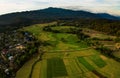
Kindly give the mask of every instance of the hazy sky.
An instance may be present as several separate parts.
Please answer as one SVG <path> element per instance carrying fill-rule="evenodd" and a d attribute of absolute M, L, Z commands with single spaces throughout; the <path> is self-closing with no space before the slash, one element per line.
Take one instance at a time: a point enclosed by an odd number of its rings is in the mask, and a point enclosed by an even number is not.
<path fill-rule="evenodd" d="M 0 15 L 2 14 L 14 12 L 26 11 L 33 10 L 41 9 L 49 7 L 63 7 L 78 10 L 86 10 L 94 12 L 106 12 L 112 14 L 120 15 L 120 0 L 0 0 Z"/>

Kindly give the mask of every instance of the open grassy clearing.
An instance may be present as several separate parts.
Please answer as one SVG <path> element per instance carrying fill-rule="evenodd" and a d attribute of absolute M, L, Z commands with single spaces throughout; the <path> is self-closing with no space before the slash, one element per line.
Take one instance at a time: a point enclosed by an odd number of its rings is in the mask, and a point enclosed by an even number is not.
<path fill-rule="evenodd" d="M 33 26 L 27 27 L 24 29 L 30 32 L 35 34 L 38 39 L 48 43 L 51 45 L 41 46 L 40 49 L 44 51 L 46 51 L 45 52 L 42 58 L 42 61 L 37 63 L 34 68 L 32 75 L 32 78 L 69 78 L 94 78 L 103 77 L 114 78 L 118 78 L 120 77 L 119 72 L 120 74 L 120 63 L 117 62 L 111 59 L 109 59 L 102 55 L 99 53 L 95 50 L 91 48 L 83 41 L 79 41 L 79 40 L 75 34 L 61 33 L 55 33 L 43 31 L 42 29 L 44 26 L 38 24 L 37 26 Z M 65 26 L 65 28 L 69 28 L 69 26 Z M 25 67 L 23 71 L 27 69 Z M 26 78 L 24 77 L 20 76 L 22 77 L 20 78 Z M 70 50 L 73 50 L 71 53 Z M 17 73 L 21 73 L 23 72 L 19 72 Z M 61 28 L 62 30 L 62 25 Z M 58 29 L 57 27 L 56 29 Z M 63 27 L 64 29 L 64 26 Z"/>

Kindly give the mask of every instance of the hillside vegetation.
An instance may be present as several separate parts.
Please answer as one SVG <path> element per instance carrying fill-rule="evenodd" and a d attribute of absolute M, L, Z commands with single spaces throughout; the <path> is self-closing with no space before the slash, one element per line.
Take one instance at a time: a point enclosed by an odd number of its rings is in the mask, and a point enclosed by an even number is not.
<path fill-rule="evenodd" d="M 19 12 L 6 14 L 4 15 L 0 15 L 0 33 L 3 32 L 10 30 L 17 29 L 18 29 L 25 26 L 34 25 L 32 24 L 46 23 L 56 21 L 62 20 L 63 21 L 70 21 L 74 20 L 75 22 L 73 22 L 73 23 L 77 22 L 78 20 L 78 23 L 85 27 L 89 25 L 90 26 L 92 26 L 95 30 L 95 28 L 99 29 L 100 27 L 100 30 L 104 29 L 105 32 L 106 30 L 106 33 L 109 29 L 108 28 L 110 28 L 111 30 L 111 26 L 113 28 L 114 26 L 115 30 L 112 30 L 111 34 L 113 32 L 114 34 L 114 31 L 118 30 L 120 24 L 120 18 L 116 16 L 105 13 L 93 13 L 81 10 L 76 11 L 72 10 L 65 9 L 61 8 L 56 8 L 50 7 L 48 8 L 39 10 L 29 11 Z M 107 26 L 107 29 L 105 29 L 103 28 L 106 28 Z M 119 20 L 119 24 L 118 22 Z M 104 23 L 104 27 L 103 25 Z"/>
<path fill-rule="evenodd" d="M 115 20 L 101 19 L 77 19 L 79 20 L 74 20 L 66 21 L 62 20 L 64 21 L 60 21 L 59 20 L 58 25 L 61 25 L 66 26 L 64 25 L 70 26 L 74 26 L 78 27 L 82 28 L 80 27 L 84 28 L 88 28 L 102 32 L 106 34 L 113 35 L 120 37 L 120 21 L 119 20 Z"/>

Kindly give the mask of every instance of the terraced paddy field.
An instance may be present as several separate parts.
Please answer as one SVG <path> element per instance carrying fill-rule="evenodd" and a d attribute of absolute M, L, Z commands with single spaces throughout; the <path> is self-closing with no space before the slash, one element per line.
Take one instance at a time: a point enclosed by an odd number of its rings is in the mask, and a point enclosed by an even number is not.
<path fill-rule="evenodd" d="M 32 70 L 31 69 L 32 63 L 33 65 L 33 61 L 37 60 L 37 56 L 35 60 L 33 59 L 29 60 L 17 73 L 16 78 L 120 78 L 120 63 L 113 60 L 102 55 L 91 47 L 86 44 L 86 42 L 82 41 L 79 40 L 75 34 L 61 33 L 56 33 L 44 31 L 43 32 L 42 28 L 48 25 L 37 24 L 29 27 L 25 27 L 24 30 L 24 31 L 28 31 L 32 33 L 40 40 L 47 45 L 40 46 L 40 50 L 44 52 L 43 57 L 42 55 L 42 60 L 38 60 L 37 64 L 36 62 Z M 28 71 L 30 71 L 25 73 L 26 69 Z M 66 27 L 64 28 L 70 28 L 68 27 L 70 26 Z M 31 74 L 29 73 L 32 72 Z M 60 29 L 62 29 L 61 27 Z M 57 29 L 58 31 L 58 28 Z M 29 75 L 31 76 L 28 76 Z"/>

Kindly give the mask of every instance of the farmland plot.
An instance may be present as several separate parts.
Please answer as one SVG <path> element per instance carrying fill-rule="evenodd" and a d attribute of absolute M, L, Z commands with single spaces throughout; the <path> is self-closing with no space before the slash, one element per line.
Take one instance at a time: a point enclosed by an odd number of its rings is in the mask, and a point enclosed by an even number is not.
<path fill-rule="evenodd" d="M 105 63 L 98 55 L 92 55 L 94 56 L 90 56 L 90 58 L 97 66 L 101 68 L 105 66 L 106 65 L 106 61 Z"/>
<path fill-rule="evenodd" d="M 78 57 L 79 62 L 83 64 L 89 71 L 95 70 L 95 68 L 91 65 L 82 57 Z"/>
<path fill-rule="evenodd" d="M 39 78 L 40 76 L 41 71 L 40 73 L 41 67 L 41 62 L 39 61 L 35 66 L 32 73 L 32 78 Z"/>
<path fill-rule="evenodd" d="M 52 59 L 48 59 L 47 62 L 47 78 L 51 78 L 62 77 L 66 77 L 67 75 L 67 73 L 63 60 L 59 58 L 50 58 Z"/>
<path fill-rule="evenodd" d="M 89 65 L 89 61 L 88 63 L 86 59 L 83 58 L 85 57 L 78 57 L 79 62 L 81 63 L 90 71 L 100 78 L 107 78 L 107 77 L 103 75 L 98 71 L 97 71 L 95 67 L 90 64 Z M 100 66 L 104 66 L 102 65 L 104 64 L 100 65 Z M 104 62 L 99 62 L 102 63 Z M 98 66 L 99 66 L 99 65 L 98 64 Z"/>

